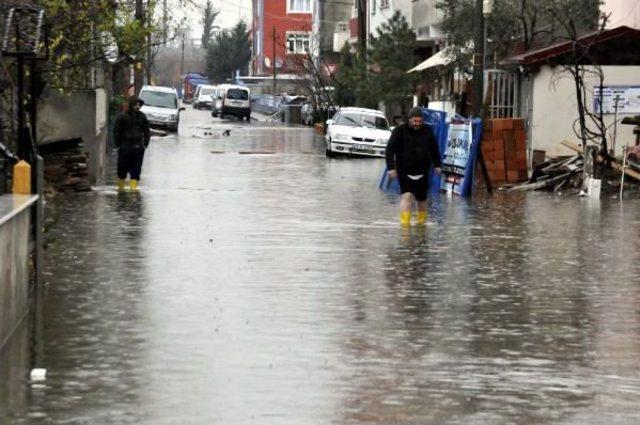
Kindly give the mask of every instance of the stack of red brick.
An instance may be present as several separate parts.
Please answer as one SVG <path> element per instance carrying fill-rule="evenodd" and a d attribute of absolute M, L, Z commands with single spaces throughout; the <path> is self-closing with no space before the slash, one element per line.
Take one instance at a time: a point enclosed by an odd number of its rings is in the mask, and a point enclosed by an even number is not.
<path fill-rule="evenodd" d="M 526 134 L 523 119 L 491 119 L 485 122 L 483 135 L 482 150 L 492 184 L 496 185 L 508 183 L 518 183 L 528 180 L 528 168 Z"/>

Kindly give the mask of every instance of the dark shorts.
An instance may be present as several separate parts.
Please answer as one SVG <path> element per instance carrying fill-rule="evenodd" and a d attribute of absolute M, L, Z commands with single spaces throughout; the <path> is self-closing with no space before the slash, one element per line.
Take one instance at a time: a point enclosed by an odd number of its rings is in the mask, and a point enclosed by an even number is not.
<path fill-rule="evenodd" d="M 426 201 L 429 185 L 429 180 L 427 174 L 423 175 L 420 179 L 416 180 L 411 179 L 406 175 L 399 174 L 398 177 L 402 195 L 403 193 L 412 193 L 417 201 L 421 202 Z"/>
<path fill-rule="evenodd" d="M 144 156 L 144 149 L 138 150 L 131 150 L 119 149 L 118 155 L 117 174 L 119 179 L 126 179 L 127 174 L 129 174 L 131 179 L 139 180 Z"/>

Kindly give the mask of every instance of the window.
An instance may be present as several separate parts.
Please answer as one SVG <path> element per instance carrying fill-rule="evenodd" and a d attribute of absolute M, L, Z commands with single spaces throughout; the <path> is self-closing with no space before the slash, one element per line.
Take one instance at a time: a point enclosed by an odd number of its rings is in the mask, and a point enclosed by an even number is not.
<path fill-rule="evenodd" d="M 249 98 L 249 94 L 246 90 L 240 89 L 229 89 L 227 92 L 227 99 L 234 100 L 248 100 Z"/>
<path fill-rule="evenodd" d="M 178 109 L 177 96 L 173 93 L 150 91 L 152 90 L 145 90 L 141 92 L 140 97 L 144 102 L 144 104 L 151 107 L 155 107 L 173 109 Z"/>
<path fill-rule="evenodd" d="M 489 112 L 491 118 L 511 118 L 518 115 L 518 93 L 517 76 L 510 72 L 492 69 L 485 72 L 485 92 L 491 80 L 493 89 L 491 95 L 491 102 Z"/>
<path fill-rule="evenodd" d="M 389 7 L 389 0 L 380 0 L 380 9 Z"/>
<path fill-rule="evenodd" d="M 372 0 L 371 5 L 371 13 L 372 15 L 376 13 L 377 5 L 377 0 Z"/>
<path fill-rule="evenodd" d="M 388 130 L 389 126 L 386 117 L 367 114 L 351 112 L 342 112 L 336 119 L 335 124 L 338 125 L 353 127 L 361 127 L 382 130 Z"/>
<path fill-rule="evenodd" d="M 310 45 L 310 33 L 287 33 L 287 41 L 286 45 L 288 54 L 305 54 L 309 53 Z"/>
<path fill-rule="evenodd" d="M 312 13 L 311 6 L 311 0 L 287 0 L 287 13 Z"/>

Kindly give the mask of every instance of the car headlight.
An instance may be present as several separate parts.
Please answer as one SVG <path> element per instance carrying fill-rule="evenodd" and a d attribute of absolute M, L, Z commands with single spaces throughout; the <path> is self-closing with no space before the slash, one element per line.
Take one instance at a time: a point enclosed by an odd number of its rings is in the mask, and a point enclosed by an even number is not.
<path fill-rule="evenodd" d="M 334 140 L 339 141 L 349 141 L 349 136 L 348 136 L 344 134 L 335 134 L 333 137 Z"/>
<path fill-rule="evenodd" d="M 169 120 L 172 121 L 176 120 L 177 119 L 177 115 L 175 114 L 173 114 L 169 116 Z"/>
<path fill-rule="evenodd" d="M 388 143 L 388 139 L 377 139 L 375 143 L 378 144 L 386 145 Z"/>

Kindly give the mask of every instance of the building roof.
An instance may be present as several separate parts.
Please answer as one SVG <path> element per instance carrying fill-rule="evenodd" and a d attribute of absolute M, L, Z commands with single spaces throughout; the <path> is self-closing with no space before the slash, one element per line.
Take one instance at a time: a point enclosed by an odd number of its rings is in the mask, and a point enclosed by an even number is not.
<path fill-rule="evenodd" d="M 407 72 L 408 73 L 423 71 L 423 70 L 440 66 L 445 66 L 450 64 L 453 60 L 453 56 L 450 51 L 450 50 L 446 48 L 436 53 Z"/>
<path fill-rule="evenodd" d="M 578 39 L 578 44 L 583 48 L 589 49 L 592 53 L 596 53 L 597 58 L 600 65 L 640 65 L 640 56 L 638 47 L 640 43 L 640 30 L 624 26 L 586 34 Z M 528 67 L 533 67 L 551 63 L 562 63 L 564 57 L 574 51 L 574 43 L 570 39 L 542 48 L 530 51 L 507 58 L 502 61 L 502 65 L 518 65 Z M 627 46 L 632 47 L 632 51 L 627 50 Z"/>

